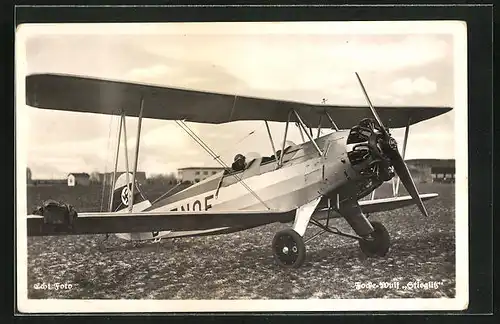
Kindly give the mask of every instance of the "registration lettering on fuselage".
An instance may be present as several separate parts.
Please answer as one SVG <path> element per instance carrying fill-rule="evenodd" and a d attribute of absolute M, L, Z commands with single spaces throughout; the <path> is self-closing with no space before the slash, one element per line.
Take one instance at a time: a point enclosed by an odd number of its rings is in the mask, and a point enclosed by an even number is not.
<path fill-rule="evenodd" d="M 172 209 L 169 211 L 206 211 L 212 208 L 211 202 L 215 195 L 211 194 L 204 197 L 202 197 L 188 201 L 187 201 L 179 206 Z"/>

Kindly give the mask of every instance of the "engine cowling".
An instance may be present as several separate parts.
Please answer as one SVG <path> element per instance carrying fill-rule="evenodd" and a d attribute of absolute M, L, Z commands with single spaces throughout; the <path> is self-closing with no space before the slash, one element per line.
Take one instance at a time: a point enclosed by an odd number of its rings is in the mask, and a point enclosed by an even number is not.
<path fill-rule="evenodd" d="M 377 123 L 372 119 L 363 119 L 359 124 L 351 128 L 346 143 L 348 147 L 347 156 L 353 168 L 360 176 L 359 184 L 360 190 L 359 195 L 363 196 L 367 194 L 382 183 L 393 178 L 395 174 L 394 170 L 389 159 L 384 152 L 385 148 L 388 146 L 398 145 L 391 136 L 389 143 L 385 143 L 383 134 Z"/>

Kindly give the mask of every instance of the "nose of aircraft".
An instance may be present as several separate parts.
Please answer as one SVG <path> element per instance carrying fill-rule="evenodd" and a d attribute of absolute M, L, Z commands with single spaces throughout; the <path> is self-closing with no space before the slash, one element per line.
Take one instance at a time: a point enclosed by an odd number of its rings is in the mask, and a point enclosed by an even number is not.
<path fill-rule="evenodd" d="M 389 159 L 385 153 L 386 147 L 398 146 L 396 142 L 391 136 L 389 141 L 384 141 L 384 136 L 380 129 L 374 120 L 370 119 L 364 119 L 357 125 L 351 128 L 347 140 L 347 155 L 352 166 L 361 176 L 371 177 L 375 177 L 382 182 L 390 180 L 395 175 Z"/>
<path fill-rule="evenodd" d="M 368 119 L 367 124 L 373 124 L 372 128 L 381 132 L 381 135 L 376 137 L 381 146 L 379 146 L 380 150 L 386 158 L 387 164 L 395 170 L 404 186 L 424 216 L 428 216 L 428 214 L 418 192 L 407 166 L 398 150 L 396 141 L 392 137 L 387 129 L 383 124 L 381 119 L 376 110 L 373 106 L 370 100 L 358 73 L 355 74 L 364 94 L 366 100 L 369 106 L 373 119 Z M 382 166 L 386 164 L 382 158 Z"/>

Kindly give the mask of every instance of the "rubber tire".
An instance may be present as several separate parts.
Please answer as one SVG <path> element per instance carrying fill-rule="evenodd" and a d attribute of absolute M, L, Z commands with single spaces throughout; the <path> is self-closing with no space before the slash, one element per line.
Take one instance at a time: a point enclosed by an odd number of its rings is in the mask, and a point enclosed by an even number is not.
<path fill-rule="evenodd" d="M 287 268 L 298 268 L 304 263 L 306 255 L 306 251 L 305 244 L 303 239 L 297 232 L 292 229 L 286 229 L 276 233 L 273 239 L 272 244 L 273 254 L 274 258 L 278 264 L 282 267 Z M 297 258 L 291 263 L 285 262 L 281 259 L 279 254 L 280 250 L 277 250 L 277 245 L 280 238 L 286 236 L 287 236 L 293 240 L 297 249 Z"/>
<path fill-rule="evenodd" d="M 359 241 L 359 245 L 362 251 L 366 256 L 371 257 L 382 257 L 386 255 L 389 250 L 390 246 L 390 236 L 387 230 L 383 224 L 377 221 L 369 221 L 374 229 L 374 231 L 371 235 L 375 240 L 371 242 L 362 240 Z"/>

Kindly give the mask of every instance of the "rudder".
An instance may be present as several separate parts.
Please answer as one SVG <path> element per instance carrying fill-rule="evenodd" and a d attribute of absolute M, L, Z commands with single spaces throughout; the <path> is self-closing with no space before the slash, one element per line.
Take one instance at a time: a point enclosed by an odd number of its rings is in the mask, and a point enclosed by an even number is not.
<path fill-rule="evenodd" d="M 114 186 L 112 206 L 112 212 L 123 212 L 128 211 L 129 205 L 129 192 L 132 187 L 132 174 L 129 173 L 129 180 L 127 186 L 127 174 L 123 172 L 117 179 Z M 138 185 L 138 181 L 135 181 L 135 184 L 132 211 L 139 212 L 151 206 L 150 201 L 145 198 L 143 194 Z"/>
<path fill-rule="evenodd" d="M 132 187 L 132 175 L 133 174 L 129 173 L 129 180 L 127 186 L 127 174 L 123 172 L 117 179 L 114 186 L 112 206 L 112 212 L 128 212 L 129 204 L 129 191 Z M 150 201 L 145 198 L 143 194 L 138 185 L 137 180 L 134 190 L 134 195 L 132 211 L 136 212 L 140 212 L 144 210 L 152 205 Z M 116 233 L 115 235 L 120 238 L 126 240 L 140 240 L 149 239 L 149 237 L 143 237 L 142 233 Z M 150 235 L 152 234 L 146 233 Z"/>

